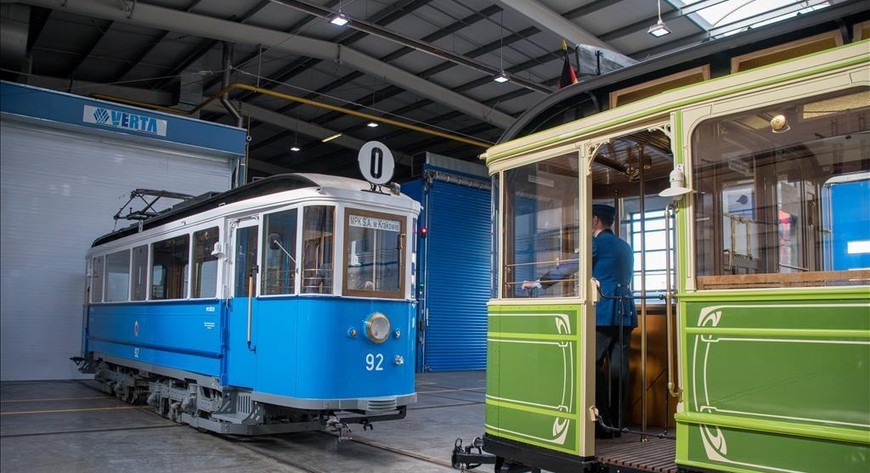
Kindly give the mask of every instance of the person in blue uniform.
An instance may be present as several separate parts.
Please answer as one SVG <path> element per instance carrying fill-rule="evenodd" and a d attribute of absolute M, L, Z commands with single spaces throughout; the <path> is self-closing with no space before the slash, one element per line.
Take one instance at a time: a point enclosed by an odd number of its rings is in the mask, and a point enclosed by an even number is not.
<path fill-rule="evenodd" d="M 615 218 L 615 207 L 595 204 L 592 209 L 592 274 L 599 284 L 600 296 L 596 306 L 596 405 L 605 424 L 617 428 L 623 428 L 628 397 L 630 333 L 637 325 L 637 314 L 631 287 L 633 271 L 633 254 L 629 245 L 613 233 L 612 228 Z M 559 264 L 535 281 L 524 281 L 522 288 L 528 290 L 537 288 L 545 289 L 560 281 L 571 278 L 578 270 L 578 257 L 571 261 Z M 597 437 L 608 437 L 613 435 L 606 431 L 597 429 Z M 605 369 L 605 359 L 609 372 L 609 376 Z"/>

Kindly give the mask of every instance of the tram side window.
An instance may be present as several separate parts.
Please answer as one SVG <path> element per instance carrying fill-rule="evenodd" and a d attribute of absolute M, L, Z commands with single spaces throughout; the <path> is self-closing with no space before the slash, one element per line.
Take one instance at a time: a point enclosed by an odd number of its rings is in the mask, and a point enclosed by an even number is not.
<path fill-rule="evenodd" d="M 578 265 L 579 189 L 579 155 L 572 153 L 504 172 L 504 235 L 503 298 L 525 297 L 530 295 L 521 288 L 524 281 L 534 281 L 546 274 L 551 284 L 542 287 L 540 295 L 548 297 L 568 297 L 578 295 L 577 269 Z"/>
<path fill-rule="evenodd" d="M 303 217 L 303 248 L 302 293 L 331 294 L 333 285 L 333 253 L 334 231 L 334 218 L 335 208 L 331 206 L 310 206 L 304 208 Z"/>
<path fill-rule="evenodd" d="M 775 287 L 782 285 L 833 285 L 866 284 L 870 262 L 865 258 L 841 258 L 851 250 L 853 255 L 870 255 L 870 187 L 859 183 L 870 181 L 870 163 L 866 150 L 870 148 L 870 88 L 858 88 L 756 109 L 706 121 L 697 127 L 692 137 L 695 189 L 697 272 L 700 288 Z M 849 184 L 847 201 L 837 196 L 837 187 Z"/>
<path fill-rule="evenodd" d="M 193 298 L 215 298 L 217 294 L 218 256 L 212 254 L 216 243 L 219 243 L 219 232 L 218 227 L 213 227 L 194 233 Z"/>
<path fill-rule="evenodd" d="M 151 300 L 180 299 L 185 297 L 187 291 L 185 285 L 187 278 L 187 272 L 189 256 L 189 235 L 182 235 L 177 237 L 157 242 L 152 244 L 152 253 Z"/>
<path fill-rule="evenodd" d="M 399 298 L 403 296 L 404 269 L 402 256 L 405 236 L 405 219 L 394 215 L 348 209 L 346 226 L 345 261 L 346 266 L 345 281 L 345 293 L 351 295 L 390 297 Z"/>
<path fill-rule="evenodd" d="M 106 302 L 119 302 L 128 300 L 130 281 L 130 250 L 124 250 L 116 253 L 109 254 L 106 258 L 105 299 Z"/>
<path fill-rule="evenodd" d="M 290 294 L 295 293 L 295 285 L 297 265 L 296 246 L 298 209 L 289 210 L 266 215 L 264 222 L 264 236 L 266 240 L 263 245 L 263 265 L 261 293 L 265 295 Z"/>
<path fill-rule="evenodd" d="M 256 266 L 258 246 L 258 226 L 246 226 L 237 229 L 235 237 L 235 259 L 234 263 L 235 273 L 235 286 L 234 297 L 253 297 L 255 289 L 255 280 L 251 279 L 251 276 L 254 272 Z"/>
<path fill-rule="evenodd" d="M 132 281 L 132 289 L 131 300 L 138 301 L 145 300 L 147 295 L 147 277 L 148 255 L 148 245 L 143 245 L 132 249 L 132 269 L 131 273 Z"/>
<path fill-rule="evenodd" d="M 90 302 L 103 302 L 104 268 L 104 257 L 102 256 L 93 258 L 91 271 Z"/>

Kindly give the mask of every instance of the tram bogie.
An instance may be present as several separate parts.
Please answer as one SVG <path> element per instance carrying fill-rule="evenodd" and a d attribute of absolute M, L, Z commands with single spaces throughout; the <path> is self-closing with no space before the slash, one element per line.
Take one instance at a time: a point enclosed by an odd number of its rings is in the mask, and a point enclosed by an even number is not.
<path fill-rule="evenodd" d="M 82 371 L 91 372 L 106 391 L 128 402 L 146 403 L 173 421 L 224 434 L 255 435 L 329 428 L 345 433 L 354 422 L 370 428 L 372 422 L 402 418 L 415 398 L 413 361 L 416 306 L 411 288 L 415 224 L 420 205 L 405 196 L 377 192 L 361 181 L 317 175 L 283 175 L 269 178 L 189 204 L 176 206 L 138 224 L 97 239 L 88 256 L 89 296 L 85 318 L 83 356 L 76 359 Z"/>

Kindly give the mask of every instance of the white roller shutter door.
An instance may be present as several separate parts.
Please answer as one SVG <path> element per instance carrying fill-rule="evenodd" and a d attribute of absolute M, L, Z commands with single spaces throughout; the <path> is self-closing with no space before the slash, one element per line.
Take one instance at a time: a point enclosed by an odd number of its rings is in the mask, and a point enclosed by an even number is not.
<path fill-rule="evenodd" d="M 45 130 L 32 124 L 3 119 L 0 123 L 0 271 L 0 322 L 0 376 L 1 380 L 71 379 L 79 376 L 68 357 L 80 354 L 85 262 L 85 254 L 95 238 L 113 230 L 113 216 L 128 199 L 130 191 L 136 188 L 158 189 L 197 195 L 209 191 L 222 191 L 229 188 L 231 171 L 227 158 L 152 148 L 109 138 L 68 131 Z M 119 220 L 119 227 L 130 223 Z"/>

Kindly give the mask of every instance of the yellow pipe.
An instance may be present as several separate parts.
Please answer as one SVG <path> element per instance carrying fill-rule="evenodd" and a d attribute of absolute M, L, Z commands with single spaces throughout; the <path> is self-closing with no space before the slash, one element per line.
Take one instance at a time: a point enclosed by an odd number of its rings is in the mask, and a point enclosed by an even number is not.
<path fill-rule="evenodd" d="M 201 110 L 210 103 L 232 90 L 243 90 L 329 110 L 357 117 L 439 137 L 482 148 L 489 148 L 491 144 L 452 134 L 438 131 L 403 122 L 316 101 L 240 83 L 233 83 L 225 87 L 189 111 L 185 111 L 143 102 L 102 94 L 90 94 L 95 98 L 127 104 L 178 115 L 191 115 Z"/>

